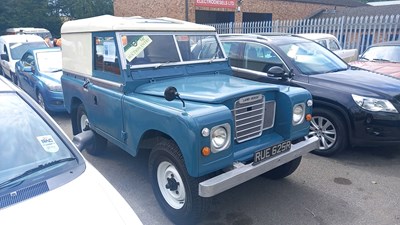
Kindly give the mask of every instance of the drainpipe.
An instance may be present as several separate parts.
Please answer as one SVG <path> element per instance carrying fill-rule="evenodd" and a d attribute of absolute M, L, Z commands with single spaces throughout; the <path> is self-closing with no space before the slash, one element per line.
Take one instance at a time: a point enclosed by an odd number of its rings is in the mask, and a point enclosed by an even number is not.
<path fill-rule="evenodd" d="M 188 12 L 189 8 L 188 3 L 189 5 L 188 0 L 185 0 L 185 20 L 188 21 Z"/>

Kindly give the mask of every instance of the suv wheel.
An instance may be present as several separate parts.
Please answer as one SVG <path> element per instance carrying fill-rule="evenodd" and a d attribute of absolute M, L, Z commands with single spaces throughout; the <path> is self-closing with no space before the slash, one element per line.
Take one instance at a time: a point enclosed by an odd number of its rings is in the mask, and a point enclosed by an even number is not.
<path fill-rule="evenodd" d="M 210 202 L 210 198 L 203 198 L 198 195 L 198 185 L 201 180 L 198 178 L 191 177 L 187 172 L 182 155 L 174 142 L 170 140 L 164 140 L 157 144 L 150 153 L 149 162 L 149 174 L 154 194 L 156 198 L 163 210 L 170 219 L 172 221 L 177 224 L 192 224 L 199 220 L 199 218 L 205 214 L 209 206 Z"/>
<path fill-rule="evenodd" d="M 330 156 L 339 152 L 343 150 L 347 147 L 347 132 L 346 127 L 341 118 L 333 112 L 325 109 L 315 108 L 313 112 L 313 117 L 311 121 L 310 132 L 307 138 L 317 136 L 320 140 L 319 148 L 311 152 L 315 154 L 323 156 Z"/>
<path fill-rule="evenodd" d="M 95 132 L 93 131 L 94 135 L 94 139 L 93 144 L 89 145 L 86 149 L 87 153 L 91 155 L 99 155 L 104 154 L 107 143 L 107 139 L 106 139 Z M 78 129 L 78 133 L 80 133 L 85 129 L 90 129 L 89 125 L 89 121 L 85 108 L 83 104 L 80 104 L 77 109 L 76 118 L 76 126 Z"/>

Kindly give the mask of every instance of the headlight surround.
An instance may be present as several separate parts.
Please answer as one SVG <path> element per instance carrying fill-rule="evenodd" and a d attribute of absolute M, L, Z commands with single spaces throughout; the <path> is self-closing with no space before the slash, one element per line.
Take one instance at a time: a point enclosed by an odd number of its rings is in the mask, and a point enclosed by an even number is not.
<path fill-rule="evenodd" d="M 362 108 L 368 111 L 375 112 L 385 112 L 398 113 L 397 109 L 396 109 L 390 101 L 383 99 L 374 98 L 356 95 L 352 93 L 352 97 L 356 104 Z"/>
<path fill-rule="evenodd" d="M 226 149 L 230 146 L 231 135 L 230 126 L 227 122 L 226 124 L 216 126 L 212 128 L 210 132 L 211 150 L 214 153 L 219 152 Z"/>
<path fill-rule="evenodd" d="M 293 109 L 292 124 L 295 125 L 301 124 L 304 120 L 305 116 L 305 105 L 304 103 L 301 103 L 294 105 Z"/>

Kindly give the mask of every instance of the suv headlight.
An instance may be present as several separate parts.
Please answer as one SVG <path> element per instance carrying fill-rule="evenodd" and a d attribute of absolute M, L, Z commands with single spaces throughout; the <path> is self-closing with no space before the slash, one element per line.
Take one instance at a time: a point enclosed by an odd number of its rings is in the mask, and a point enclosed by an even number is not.
<path fill-rule="evenodd" d="M 397 109 L 396 109 L 390 101 L 383 99 L 374 98 L 361 96 L 353 94 L 352 93 L 352 97 L 356 104 L 362 108 L 369 111 L 375 112 L 379 112 L 379 111 L 383 112 L 387 112 L 398 113 Z"/>
<path fill-rule="evenodd" d="M 303 103 L 299 103 L 301 104 L 296 104 L 293 108 L 293 112 L 292 123 L 293 125 L 297 125 L 303 122 L 304 121 L 305 113 L 305 104 Z"/>
<path fill-rule="evenodd" d="M 228 124 L 224 124 L 222 125 L 216 126 L 212 128 L 210 133 L 211 133 L 210 137 L 211 145 L 211 151 L 215 153 L 226 149 L 229 147 L 230 143 L 231 136 L 230 125 Z"/>

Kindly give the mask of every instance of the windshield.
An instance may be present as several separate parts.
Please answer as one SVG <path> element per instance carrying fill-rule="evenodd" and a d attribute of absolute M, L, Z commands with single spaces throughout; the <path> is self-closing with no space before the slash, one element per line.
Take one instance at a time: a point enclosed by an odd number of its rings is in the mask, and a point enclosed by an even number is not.
<path fill-rule="evenodd" d="M 23 100 L 16 93 L 6 93 L 0 95 L 0 160 L 0 183 L 3 183 L 33 168 L 62 159 L 69 158 L 74 158 L 74 156 L 60 138 L 38 114 Z M 55 171 L 63 165 L 69 162 L 65 162 L 31 175 L 30 178 L 38 176 L 47 171 Z M 70 163 L 77 162 L 72 160 Z"/>
<path fill-rule="evenodd" d="M 380 60 L 394 62 L 400 62 L 400 46 L 375 46 L 377 47 L 372 47 L 367 50 L 366 51 L 360 58 L 362 59 L 366 59 L 371 61 L 376 60 Z"/>
<path fill-rule="evenodd" d="M 37 60 L 37 64 L 39 71 L 44 72 L 54 72 L 61 71 L 62 69 L 62 58 L 61 51 L 52 52 L 54 51 L 50 52 L 38 52 L 36 55 Z"/>
<path fill-rule="evenodd" d="M 28 49 L 39 48 L 44 48 L 48 47 L 44 41 L 42 42 L 33 42 L 15 43 L 11 43 L 10 46 L 11 54 L 11 58 L 15 60 L 20 60 L 22 56 Z"/>
<path fill-rule="evenodd" d="M 120 36 L 123 49 L 123 54 L 127 64 L 131 66 L 142 65 L 146 64 L 149 65 L 153 64 L 157 66 L 181 62 L 192 61 L 201 61 L 206 60 L 208 61 L 216 59 L 223 59 L 224 57 L 219 44 L 215 35 L 183 35 L 161 34 L 151 34 L 147 35 L 137 34 L 125 34 Z"/>
<path fill-rule="evenodd" d="M 345 70 L 348 68 L 347 64 L 338 57 L 328 50 L 322 46 L 314 42 L 308 41 L 306 42 L 301 42 L 279 45 L 279 47 L 292 61 L 299 70 L 304 74 L 308 75 L 312 75 L 338 71 Z"/>

